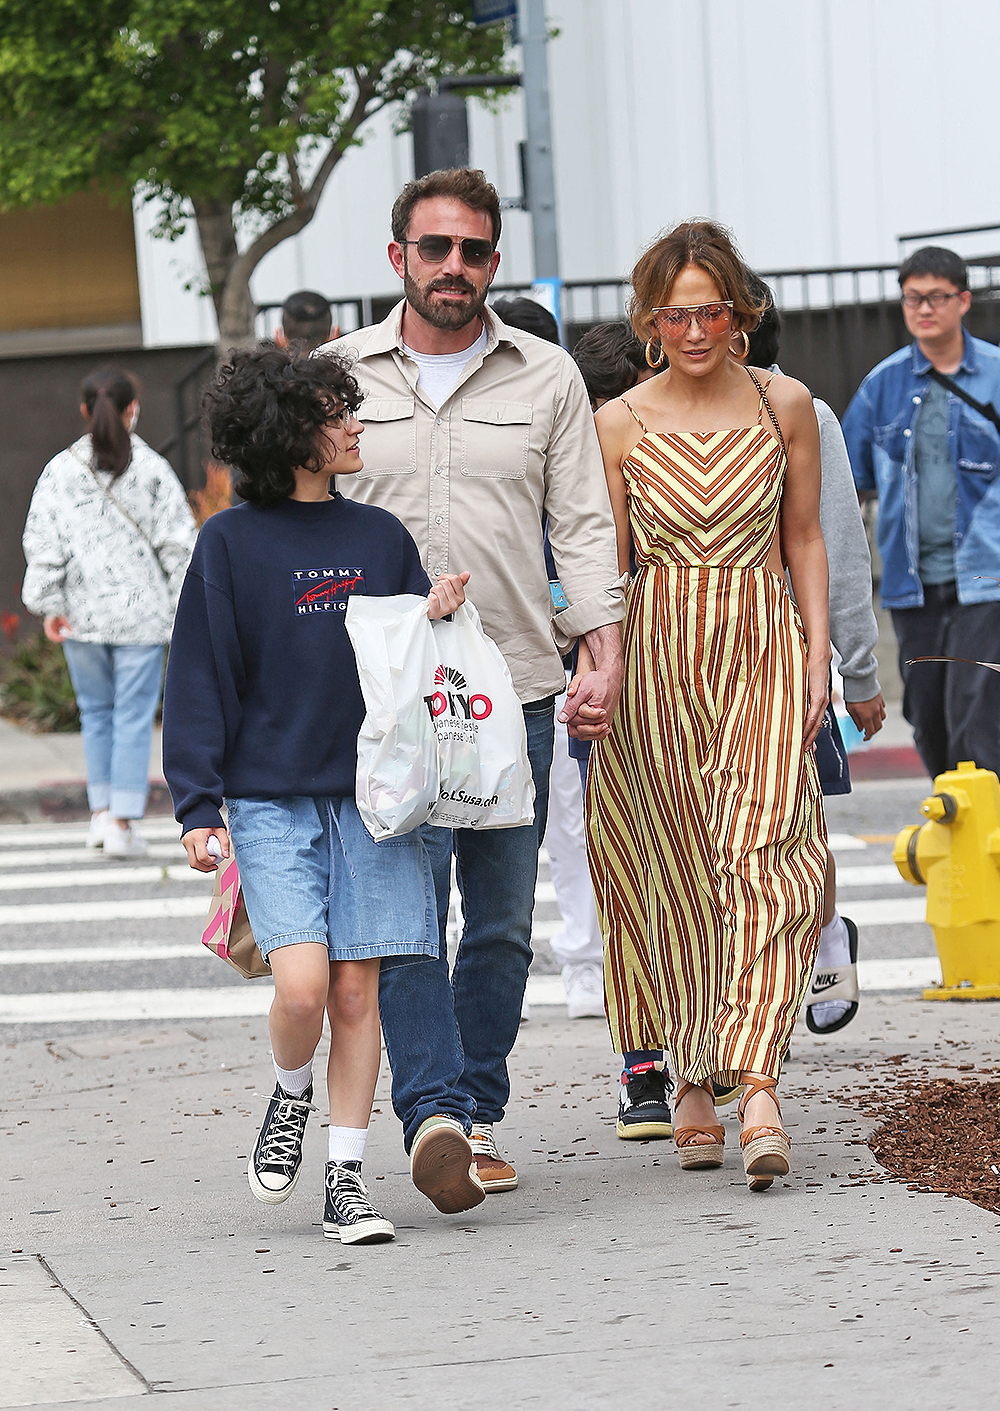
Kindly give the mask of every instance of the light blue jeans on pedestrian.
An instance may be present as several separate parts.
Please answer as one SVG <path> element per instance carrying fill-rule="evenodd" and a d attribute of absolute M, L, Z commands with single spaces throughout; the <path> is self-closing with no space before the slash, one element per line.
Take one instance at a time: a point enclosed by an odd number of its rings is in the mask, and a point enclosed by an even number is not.
<path fill-rule="evenodd" d="M 162 685 L 165 645 L 111 645 L 67 640 L 62 644 L 80 715 L 88 784 L 88 802 L 92 813 L 107 809 L 114 818 L 133 819 L 142 818 L 147 800 L 152 727 Z"/>

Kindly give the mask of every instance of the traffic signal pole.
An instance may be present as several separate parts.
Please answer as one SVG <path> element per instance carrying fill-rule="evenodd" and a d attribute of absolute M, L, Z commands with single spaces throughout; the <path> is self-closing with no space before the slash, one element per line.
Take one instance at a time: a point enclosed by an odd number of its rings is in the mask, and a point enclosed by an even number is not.
<path fill-rule="evenodd" d="M 547 54 L 547 31 L 544 0 L 520 0 L 520 35 L 522 51 L 522 87 L 524 92 L 527 136 L 528 205 L 531 216 L 535 276 L 537 281 L 558 280 L 560 275 Z"/>

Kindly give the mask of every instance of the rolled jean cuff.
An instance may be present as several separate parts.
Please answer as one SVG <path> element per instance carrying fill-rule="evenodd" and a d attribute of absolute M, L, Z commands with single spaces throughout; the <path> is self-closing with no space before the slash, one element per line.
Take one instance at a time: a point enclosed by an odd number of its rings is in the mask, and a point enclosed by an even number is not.
<path fill-rule="evenodd" d="M 147 799 L 148 790 L 111 790 L 104 786 L 108 791 L 110 801 L 106 804 L 95 805 L 91 799 L 91 811 L 96 811 L 107 806 L 112 817 L 131 820 L 143 818 Z M 88 797 L 90 792 L 88 787 Z"/>

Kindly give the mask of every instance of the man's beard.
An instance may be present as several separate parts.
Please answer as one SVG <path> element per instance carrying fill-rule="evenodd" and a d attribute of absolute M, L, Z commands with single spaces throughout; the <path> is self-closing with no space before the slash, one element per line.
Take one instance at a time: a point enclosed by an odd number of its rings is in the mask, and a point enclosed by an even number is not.
<path fill-rule="evenodd" d="M 415 281 L 407 268 L 404 274 L 404 293 L 407 301 L 417 314 L 433 327 L 443 330 L 460 330 L 480 316 L 485 305 L 489 287 L 488 280 L 480 291 L 470 282 L 459 277 L 445 276 L 432 280 L 422 289 Z M 470 300 L 462 303 L 440 302 L 432 298 L 433 291 L 445 288 L 458 289 L 470 295 Z"/>

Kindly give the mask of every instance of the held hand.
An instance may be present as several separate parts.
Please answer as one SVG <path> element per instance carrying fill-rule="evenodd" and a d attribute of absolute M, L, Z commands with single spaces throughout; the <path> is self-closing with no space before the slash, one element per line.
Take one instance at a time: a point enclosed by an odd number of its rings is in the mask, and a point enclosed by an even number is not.
<path fill-rule="evenodd" d="M 820 730 L 829 700 L 829 681 L 830 659 L 828 653 L 823 660 L 818 660 L 810 655 L 807 664 L 808 705 L 804 726 L 803 743 L 806 750 L 811 749 Z"/>
<path fill-rule="evenodd" d="M 187 854 L 190 868 L 203 872 L 215 872 L 219 864 L 216 859 L 208 850 L 208 838 L 215 838 L 223 859 L 228 859 L 232 854 L 231 843 L 226 828 L 219 827 L 192 829 L 185 833 L 181 840 Z"/>
<path fill-rule="evenodd" d="M 856 726 L 862 732 L 865 741 L 870 740 L 882 727 L 885 719 L 886 709 L 882 692 L 867 701 L 845 703 L 849 715 Z"/>
<path fill-rule="evenodd" d="M 470 572 L 464 571 L 459 574 L 450 574 L 442 576 L 428 594 L 428 604 L 427 615 L 432 621 L 448 616 L 466 601 L 464 588 L 471 576 Z"/>
<path fill-rule="evenodd" d="M 72 634 L 71 626 L 67 618 L 61 615 L 44 617 L 43 622 L 43 630 L 46 637 L 51 641 L 57 644 L 61 644 L 64 638 Z"/>
<path fill-rule="evenodd" d="M 560 722 L 567 724 L 569 734 L 574 738 L 589 739 L 601 738 L 610 731 L 610 722 L 618 703 L 621 687 L 621 666 L 617 664 L 610 669 L 602 670 L 595 669 L 575 676 L 567 689 L 566 703 L 559 715 Z"/>

